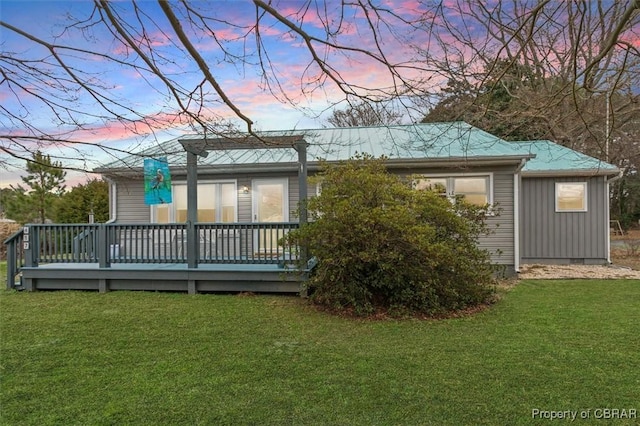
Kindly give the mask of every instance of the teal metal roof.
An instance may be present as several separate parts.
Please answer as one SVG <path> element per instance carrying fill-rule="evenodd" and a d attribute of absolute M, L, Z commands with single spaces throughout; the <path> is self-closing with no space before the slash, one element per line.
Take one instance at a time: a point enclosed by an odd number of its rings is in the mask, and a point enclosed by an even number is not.
<path fill-rule="evenodd" d="M 523 158 L 530 156 L 526 149 L 505 141 L 480 129 L 463 122 L 430 123 L 407 125 L 367 127 L 313 129 L 305 130 L 275 131 L 257 132 L 260 136 L 265 138 L 298 135 L 307 142 L 307 158 L 310 163 L 321 160 L 332 161 L 346 160 L 359 153 L 366 153 L 376 157 L 384 155 L 392 160 L 440 159 L 450 161 L 475 161 L 484 159 Z M 245 149 L 211 150 L 207 157 L 198 159 L 198 164 L 204 166 L 275 164 L 297 163 L 297 152 L 292 148 L 271 148 L 269 149 Z M 186 154 L 180 141 L 196 141 L 204 139 L 202 135 L 185 135 L 163 143 L 134 155 L 124 157 L 97 170 L 102 171 L 118 168 L 137 168 L 142 166 L 143 158 L 166 156 L 170 165 L 178 166 L 186 164 Z"/>
<path fill-rule="evenodd" d="M 321 160 L 332 161 L 346 160 L 357 154 L 367 153 L 375 157 L 386 156 L 391 160 L 420 161 L 442 161 L 461 164 L 483 161 L 487 164 L 507 160 L 530 159 L 523 170 L 528 173 L 553 172 L 601 172 L 605 174 L 617 173 L 616 167 L 549 141 L 509 142 L 463 122 L 425 123 L 408 125 L 273 131 L 257 132 L 259 136 L 266 139 L 287 136 L 297 136 L 307 142 L 307 159 L 310 164 Z M 298 160 L 297 152 L 291 146 L 265 149 L 212 149 L 206 157 L 198 157 L 198 166 L 204 168 L 255 168 L 283 165 L 295 167 Z M 166 157 L 171 168 L 186 166 L 186 153 L 181 141 L 193 143 L 203 140 L 203 135 L 193 134 L 181 136 L 135 154 L 124 157 L 95 170 L 101 172 L 142 169 L 143 158 Z M 233 135 L 238 140 L 241 135 Z"/>
<path fill-rule="evenodd" d="M 523 174 L 527 175 L 548 174 L 554 174 L 561 171 L 565 174 L 575 174 L 590 175 L 597 174 L 604 175 L 617 174 L 620 170 L 613 165 L 603 161 L 571 149 L 548 140 L 539 140 L 535 141 L 530 141 L 512 142 L 536 157 L 528 161 L 523 169 Z"/>

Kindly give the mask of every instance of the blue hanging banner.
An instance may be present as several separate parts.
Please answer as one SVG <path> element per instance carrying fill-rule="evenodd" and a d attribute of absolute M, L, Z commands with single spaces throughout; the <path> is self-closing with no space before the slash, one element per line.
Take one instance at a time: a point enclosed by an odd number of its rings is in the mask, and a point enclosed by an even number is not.
<path fill-rule="evenodd" d="M 144 159 L 144 192 L 145 204 L 149 205 L 162 204 L 167 204 L 172 202 L 171 179 L 168 163 L 166 157 L 155 159 Z"/>

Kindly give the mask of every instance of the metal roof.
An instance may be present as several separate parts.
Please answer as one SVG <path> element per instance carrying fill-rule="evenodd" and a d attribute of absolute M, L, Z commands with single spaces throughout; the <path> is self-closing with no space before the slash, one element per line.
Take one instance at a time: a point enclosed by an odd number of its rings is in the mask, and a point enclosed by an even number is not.
<path fill-rule="evenodd" d="M 298 140 L 303 139 L 307 144 L 307 158 L 310 165 L 322 160 L 331 162 L 350 159 L 357 154 L 369 154 L 375 157 L 386 156 L 391 163 L 430 164 L 438 163 L 463 165 L 480 164 L 487 165 L 508 162 L 516 163 L 524 159 L 529 159 L 523 171 L 530 174 L 564 171 L 609 174 L 617 173 L 618 168 L 549 141 L 509 142 L 464 122 L 424 123 L 407 125 L 317 129 L 256 132 L 263 139 Z M 211 149 L 206 157 L 198 157 L 198 167 L 207 170 L 229 171 L 243 169 L 275 170 L 281 167 L 295 168 L 298 160 L 297 153 L 293 147 L 243 148 L 242 135 L 234 135 L 227 140 L 218 136 L 205 139 L 203 135 L 194 134 L 181 136 L 140 152 L 129 155 L 95 170 L 102 173 L 141 169 L 145 158 L 166 157 L 171 168 L 185 168 L 187 156 L 183 144 L 187 145 L 200 143 L 206 146 L 221 145 Z M 233 146 L 234 141 L 239 143 L 240 149 L 223 149 L 227 146 Z"/>
<path fill-rule="evenodd" d="M 517 159 L 529 157 L 529 152 L 516 145 L 505 141 L 480 129 L 463 122 L 425 123 L 409 125 L 318 129 L 258 132 L 259 137 L 272 138 L 291 136 L 301 136 L 307 143 L 307 157 L 309 162 L 346 160 L 357 154 L 367 153 L 375 157 L 385 156 L 391 160 L 443 160 L 460 163 L 509 158 Z M 263 149 L 218 149 L 210 151 L 206 158 L 199 157 L 198 166 L 214 166 L 276 164 L 297 163 L 297 152 L 292 148 L 278 148 Z M 152 148 L 122 158 L 95 170 L 99 172 L 107 172 L 111 169 L 136 169 L 142 167 L 143 158 L 152 157 L 166 157 L 171 166 L 184 166 L 186 162 L 186 153 L 180 142 L 204 140 L 202 135 L 185 135 L 160 144 Z"/>
<path fill-rule="evenodd" d="M 567 175 L 609 175 L 616 174 L 620 171 L 616 166 L 558 144 L 548 140 L 538 140 L 534 141 L 512 142 L 532 154 L 535 154 L 535 158 L 527 162 L 523 169 L 523 175 L 557 175 L 561 172 Z"/>

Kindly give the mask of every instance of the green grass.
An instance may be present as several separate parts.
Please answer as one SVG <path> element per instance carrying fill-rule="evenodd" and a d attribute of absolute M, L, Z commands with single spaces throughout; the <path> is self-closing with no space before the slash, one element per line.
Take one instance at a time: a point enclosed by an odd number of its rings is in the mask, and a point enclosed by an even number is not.
<path fill-rule="evenodd" d="M 640 417 L 640 281 L 523 281 L 491 309 L 471 317 L 434 321 L 362 321 L 333 317 L 311 310 L 299 298 L 274 296 L 195 295 L 142 292 L 0 292 L 0 424 L 67 425 L 157 424 L 394 425 L 534 424 L 531 410 L 592 410 L 590 422 L 578 419 L 577 424 L 637 424 L 640 418 L 610 421 L 594 419 L 594 410 L 601 408 L 636 409 Z"/>
<path fill-rule="evenodd" d="M 4 289 L 6 288 L 7 276 L 7 262 L 5 261 L 0 261 L 0 289 Z"/>

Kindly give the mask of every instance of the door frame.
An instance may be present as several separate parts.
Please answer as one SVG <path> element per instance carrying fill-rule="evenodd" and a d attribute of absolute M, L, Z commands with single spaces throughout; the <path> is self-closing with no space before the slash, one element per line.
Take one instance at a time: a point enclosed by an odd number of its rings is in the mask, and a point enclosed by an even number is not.
<path fill-rule="evenodd" d="M 283 218 L 282 222 L 289 222 L 289 178 L 254 178 L 252 181 L 252 210 L 251 217 L 253 223 L 259 223 L 257 219 L 258 215 L 258 204 L 260 193 L 258 189 L 260 184 L 282 184 L 283 188 Z"/>

